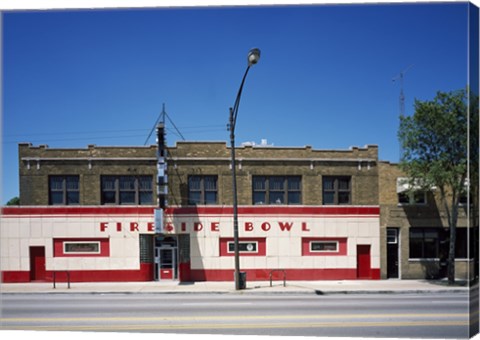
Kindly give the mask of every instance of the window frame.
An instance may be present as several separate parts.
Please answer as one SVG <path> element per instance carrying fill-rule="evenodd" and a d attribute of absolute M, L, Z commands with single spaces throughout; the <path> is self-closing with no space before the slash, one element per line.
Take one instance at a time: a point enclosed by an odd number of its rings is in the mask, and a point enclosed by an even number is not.
<path fill-rule="evenodd" d="M 322 176 L 322 205 L 352 205 L 352 176 Z M 344 189 L 339 187 L 339 182 L 342 180 L 348 180 L 348 189 Z M 340 203 L 340 198 L 341 194 L 345 194 L 346 192 L 348 195 L 348 202 L 344 203 Z M 326 194 L 333 194 L 333 202 L 327 202 L 326 198 Z M 333 180 L 333 188 L 327 188 L 326 183 L 327 180 Z"/>
<path fill-rule="evenodd" d="M 48 175 L 48 193 L 49 205 L 80 205 L 80 176 L 76 175 Z M 60 193 L 62 196 L 62 203 L 55 203 L 53 197 L 54 193 Z M 53 183 L 52 183 L 55 178 L 61 180 L 61 188 L 57 189 L 58 188 L 53 188 Z M 69 179 L 75 179 L 76 185 L 76 189 L 69 188 Z M 71 202 L 69 199 L 69 194 L 76 194 L 76 202 Z"/>
<path fill-rule="evenodd" d="M 422 190 L 416 190 L 412 191 L 406 191 L 397 193 L 398 203 L 399 206 L 418 205 L 418 206 L 427 205 L 427 192 Z M 404 200 L 402 203 L 401 198 L 402 197 L 406 197 L 408 200 L 408 202 Z M 421 200 L 417 200 L 417 195 L 421 195 L 422 196 Z"/>
<path fill-rule="evenodd" d="M 399 230 L 395 228 L 387 228 L 386 231 L 386 236 L 387 244 L 398 244 L 398 238 Z M 392 238 L 393 236 L 393 240 Z"/>
<path fill-rule="evenodd" d="M 242 254 L 258 254 L 259 250 L 259 242 L 257 241 L 240 241 L 240 239 L 238 243 L 239 245 L 239 253 Z M 234 254 L 234 248 L 235 242 L 233 241 L 228 241 L 227 244 L 227 253 L 230 254 Z M 253 245 L 255 249 L 249 250 L 248 250 L 248 245 Z M 244 245 L 245 247 L 246 245 L 246 249 L 242 249 Z"/>
<path fill-rule="evenodd" d="M 440 244 L 441 234 L 441 230 L 438 228 L 420 228 L 414 227 L 409 229 L 409 260 L 417 260 L 436 259 L 440 258 L 441 249 Z M 428 242 L 426 232 L 431 233 L 435 233 L 436 237 L 434 242 L 435 252 L 434 256 L 426 256 L 428 251 L 425 246 L 428 246 Z M 413 249 L 412 244 L 412 232 L 421 233 L 423 237 L 416 237 L 413 239 L 420 240 L 421 244 L 420 253 L 421 251 L 421 256 L 412 256 L 412 252 L 419 252 L 419 249 Z"/>
<path fill-rule="evenodd" d="M 154 175 L 102 175 L 100 181 L 101 201 L 101 205 L 154 205 Z M 149 188 L 142 188 L 142 180 L 144 180 L 148 178 Z M 141 194 L 149 194 L 152 199 L 143 199 Z M 113 187 L 105 188 L 108 180 L 112 184 L 113 182 Z M 128 200 L 126 194 L 130 194 L 133 199 Z M 108 199 L 106 197 L 107 194 L 112 195 Z M 129 180 L 133 185 L 128 186 Z"/>
<path fill-rule="evenodd" d="M 288 175 L 284 176 L 280 175 L 278 176 L 274 175 L 270 176 L 266 175 L 252 175 L 252 205 L 302 205 L 302 175 Z M 282 180 L 278 182 L 282 184 L 282 188 L 277 188 L 275 184 L 275 180 Z M 263 195 L 264 201 L 257 201 L 258 195 Z M 256 184 L 261 182 L 263 180 L 262 188 L 259 188 Z M 291 187 L 294 183 L 298 184 L 298 189 Z M 292 195 L 298 195 L 298 199 L 294 199 Z M 280 202 L 276 202 L 279 199 L 284 199 Z M 275 202 L 271 202 L 274 198 Z"/>
<path fill-rule="evenodd" d="M 301 242 L 302 256 L 317 256 L 321 257 L 340 256 L 346 256 L 348 253 L 348 237 L 302 237 Z M 336 250 L 312 250 L 312 243 L 336 243 Z"/>
<path fill-rule="evenodd" d="M 96 255 L 101 253 L 101 242 L 99 241 L 64 241 L 63 244 L 63 254 L 70 255 Z M 91 244 L 96 246 L 97 250 L 95 251 L 71 251 L 67 249 L 67 246 L 72 245 L 88 245 L 86 244 Z"/>
<path fill-rule="evenodd" d="M 243 256 L 248 257 L 266 257 L 266 237 L 240 237 L 239 240 L 239 248 L 243 244 L 256 244 L 256 249 L 249 251 L 243 251 L 239 249 L 239 253 Z M 234 238 L 228 237 L 219 237 L 219 256 L 224 257 L 232 257 L 235 255 L 234 248 Z M 229 248 L 232 247 L 232 250 Z"/>
<path fill-rule="evenodd" d="M 309 251 L 310 253 L 319 254 L 323 254 L 327 253 L 328 254 L 335 253 L 335 254 L 339 252 L 339 241 L 337 240 L 311 240 L 309 243 Z M 327 243 L 335 244 L 335 249 L 333 250 L 314 250 L 312 246 L 313 246 L 314 243 L 321 244 L 329 244 Z"/>
<path fill-rule="evenodd" d="M 427 190 L 422 189 L 420 185 L 421 181 L 419 180 L 414 180 L 412 185 L 410 180 L 406 177 L 399 177 L 396 179 L 397 189 L 397 202 L 398 206 L 410 206 L 408 205 L 417 206 L 423 206 L 428 204 L 427 197 Z"/>
<path fill-rule="evenodd" d="M 218 205 L 218 175 L 189 175 L 187 180 L 188 192 L 188 205 Z M 192 188 L 191 181 L 195 178 L 199 178 L 199 188 Z M 206 185 L 208 179 L 213 179 L 214 189 L 208 188 Z M 199 195 L 198 200 L 193 199 L 192 196 L 193 192 Z M 214 201 L 208 198 L 209 194 L 215 194 L 215 199 Z"/>
<path fill-rule="evenodd" d="M 60 257 L 110 257 L 110 238 L 53 238 L 53 258 Z M 68 251 L 66 244 L 93 244 L 97 244 L 98 250 L 94 252 L 88 251 Z"/>

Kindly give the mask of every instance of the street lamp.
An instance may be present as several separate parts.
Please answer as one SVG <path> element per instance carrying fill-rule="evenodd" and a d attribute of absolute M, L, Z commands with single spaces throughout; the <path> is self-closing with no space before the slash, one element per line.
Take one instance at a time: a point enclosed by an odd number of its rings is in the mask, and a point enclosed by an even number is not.
<path fill-rule="evenodd" d="M 235 284 L 235 289 L 240 291 L 240 275 L 239 252 L 238 220 L 238 211 L 237 192 L 236 173 L 235 150 L 235 128 L 239 105 L 242 92 L 246 77 L 251 66 L 257 64 L 260 58 L 260 50 L 256 48 L 250 50 L 247 57 L 248 65 L 245 72 L 233 107 L 230 108 L 229 126 L 231 147 L 231 165 L 233 189 L 233 217 L 234 239 L 234 254 L 235 270 L 234 274 Z"/>

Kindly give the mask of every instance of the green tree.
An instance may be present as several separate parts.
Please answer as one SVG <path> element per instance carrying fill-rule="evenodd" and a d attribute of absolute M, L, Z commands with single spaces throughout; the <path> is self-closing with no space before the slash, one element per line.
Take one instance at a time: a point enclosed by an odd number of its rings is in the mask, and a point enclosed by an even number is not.
<path fill-rule="evenodd" d="M 413 116 L 401 117 L 398 136 L 403 150 L 401 157 L 400 167 L 408 176 L 412 185 L 421 186 L 423 190 L 438 190 L 442 204 L 445 210 L 449 229 L 448 270 L 448 284 L 455 284 L 455 253 L 456 229 L 459 211 L 460 198 L 466 194 L 468 159 L 468 99 L 466 90 L 459 90 L 447 93 L 439 92 L 432 101 L 422 101 L 416 100 L 414 106 L 415 111 Z M 478 117 L 478 105 L 476 108 Z"/>
<path fill-rule="evenodd" d="M 6 204 L 8 206 L 16 205 L 20 205 L 20 201 L 19 197 L 13 197 L 13 198 L 9 200 Z"/>

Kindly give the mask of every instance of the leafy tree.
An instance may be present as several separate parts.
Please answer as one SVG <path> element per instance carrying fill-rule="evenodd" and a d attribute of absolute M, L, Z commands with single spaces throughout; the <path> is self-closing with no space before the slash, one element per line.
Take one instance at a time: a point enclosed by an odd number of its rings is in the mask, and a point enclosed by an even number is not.
<path fill-rule="evenodd" d="M 19 197 L 13 197 L 13 198 L 9 200 L 6 204 L 8 206 L 16 205 L 20 205 L 20 201 Z"/>
<path fill-rule="evenodd" d="M 439 92 L 432 101 L 422 101 L 416 100 L 414 106 L 415 112 L 413 116 L 401 117 L 398 136 L 403 150 L 401 157 L 400 167 L 408 176 L 412 184 L 419 185 L 425 190 L 430 190 L 434 187 L 439 192 L 441 201 L 445 210 L 450 233 L 448 256 L 448 282 L 452 285 L 455 281 L 455 251 L 456 231 L 459 209 L 460 198 L 466 194 L 466 185 L 468 162 L 468 99 L 466 90 L 460 90 L 447 93 Z M 478 115 L 478 105 L 475 112 L 470 113 Z"/>

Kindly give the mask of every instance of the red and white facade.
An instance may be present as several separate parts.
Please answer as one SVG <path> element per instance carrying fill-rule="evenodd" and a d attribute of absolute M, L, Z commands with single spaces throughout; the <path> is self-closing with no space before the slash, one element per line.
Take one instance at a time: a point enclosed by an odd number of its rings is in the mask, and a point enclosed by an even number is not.
<path fill-rule="evenodd" d="M 177 280 L 182 281 L 232 281 L 234 268 L 233 239 L 233 219 L 231 206 L 168 207 L 165 211 L 163 229 L 160 234 L 155 230 L 154 215 L 155 207 L 149 206 L 77 206 L 73 207 L 35 206 L 3 207 L 1 219 L 1 260 L 2 282 L 26 282 L 38 280 L 51 280 L 55 272 L 60 279 L 67 271 L 72 282 Z M 380 279 L 380 210 L 378 206 L 239 206 L 240 271 L 246 272 L 248 281 L 268 280 L 271 272 L 281 270 L 286 273 L 287 280 L 309 280 Z M 145 262 L 141 260 L 141 235 L 149 235 L 155 255 L 154 260 Z M 174 243 L 165 244 L 167 238 Z M 186 238 L 189 242 L 177 242 Z"/>
<path fill-rule="evenodd" d="M 52 279 L 54 271 L 63 277 L 66 271 L 70 273 L 72 281 L 145 281 L 151 278 L 151 266 L 139 264 L 139 233 L 151 233 L 149 225 L 152 221 L 153 208 L 143 207 L 47 207 L 4 207 L 1 219 L 1 265 L 3 282 L 23 282 Z M 66 247 L 71 244 L 81 245 L 82 244 L 97 245 L 98 249 L 90 249 L 86 251 L 67 251 Z M 114 220 L 118 225 L 108 229 L 102 228 L 103 223 L 107 223 Z"/>

